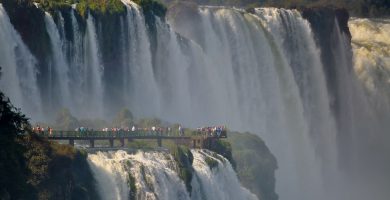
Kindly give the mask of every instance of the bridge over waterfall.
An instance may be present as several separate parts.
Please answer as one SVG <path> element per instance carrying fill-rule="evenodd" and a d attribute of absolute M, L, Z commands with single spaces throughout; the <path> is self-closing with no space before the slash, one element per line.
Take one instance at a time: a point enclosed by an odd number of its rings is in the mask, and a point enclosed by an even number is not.
<path fill-rule="evenodd" d="M 125 144 L 133 141 L 134 140 L 155 140 L 160 148 L 163 140 L 169 140 L 173 142 L 178 145 L 185 145 L 191 148 L 206 148 L 213 144 L 216 141 L 223 138 L 227 138 L 227 134 L 226 131 L 223 131 L 219 134 L 211 134 L 204 132 L 195 132 L 190 135 L 170 135 L 166 133 L 137 131 L 87 131 L 83 132 L 79 131 L 60 131 L 44 131 L 37 133 L 41 136 L 54 141 L 69 141 L 69 144 L 73 146 L 75 145 L 75 141 L 89 141 L 89 148 L 95 148 L 95 141 L 104 140 L 109 142 L 109 147 L 112 148 L 114 147 L 114 141 L 119 141 L 119 147 L 124 148 Z"/>

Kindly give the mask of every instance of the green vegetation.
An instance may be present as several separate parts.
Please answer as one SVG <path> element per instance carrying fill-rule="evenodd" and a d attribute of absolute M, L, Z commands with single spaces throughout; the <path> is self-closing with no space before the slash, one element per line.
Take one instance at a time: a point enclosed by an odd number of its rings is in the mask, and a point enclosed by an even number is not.
<path fill-rule="evenodd" d="M 80 14 L 80 15 L 85 16 L 88 10 L 95 14 L 116 14 L 125 12 L 125 7 L 121 1 L 119 0 L 80 0 L 77 2 L 77 6 L 76 8 Z"/>
<path fill-rule="evenodd" d="M 124 108 L 118 113 L 113 122 L 113 125 L 116 127 L 132 127 L 130 126 L 134 125 L 134 118 L 132 113 L 126 108 Z"/>
<path fill-rule="evenodd" d="M 185 146 L 174 146 L 170 151 L 178 165 L 178 172 L 177 172 L 179 176 L 184 182 L 186 186 L 188 192 L 191 193 L 192 189 L 191 183 L 193 175 L 194 170 L 192 166 L 193 160 L 193 156 L 189 148 Z"/>
<path fill-rule="evenodd" d="M 18 1 L 12 0 L 1 0 L 5 2 L 8 1 L 13 1 L 17 4 L 21 5 L 22 4 L 27 4 L 38 3 L 44 10 L 52 12 L 52 11 L 62 9 L 70 9 L 73 4 L 77 4 L 77 10 L 81 16 L 85 16 L 88 10 L 95 14 L 114 14 L 121 13 L 125 12 L 125 7 L 120 0 L 16 0 Z"/>
<path fill-rule="evenodd" d="M 216 160 L 209 157 L 207 157 L 206 156 L 205 161 L 209 167 L 211 171 L 214 167 L 215 169 L 218 165 L 218 161 L 216 161 Z"/>
<path fill-rule="evenodd" d="M 40 6 L 45 10 L 50 12 L 61 9 L 69 9 L 74 4 L 76 4 L 76 8 L 78 12 L 81 16 L 86 16 L 88 10 L 95 14 L 99 15 L 102 14 L 118 14 L 126 12 L 125 5 L 119 0 L 16 0 L 0 0 L 0 2 L 13 2 L 20 5 L 25 4 L 39 3 Z M 154 15 L 164 18 L 167 10 L 165 6 L 161 2 L 157 0 L 135 0 L 133 1 L 142 7 L 145 16 Z"/>
<path fill-rule="evenodd" d="M 271 153 L 263 141 L 258 136 L 248 133 L 229 133 L 228 140 L 231 144 L 233 152 L 233 158 L 236 164 L 236 171 L 240 180 L 242 184 L 261 199 L 272 200 L 276 200 L 279 198 L 275 192 L 275 177 L 274 173 L 277 168 L 277 162 L 275 158 Z"/>
<path fill-rule="evenodd" d="M 128 173 L 129 177 L 128 178 L 128 185 L 130 189 L 129 199 L 131 200 L 135 200 L 136 199 L 137 189 L 135 184 L 136 180 L 134 176 L 130 173 Z"/>
<path fill-rule="evenodd" d="M 72 4 L 76 3 L 76 1 L 74 0 L 33 0 L 33 2 L 39 3 L 41 7 L 45 10 L 50 11 L 52 11 L 60 9 L 65 9 L 70 8 Z"/>
<path fill-rule="evenodd" d="M 65 109 L 61 109 L 57 115 L 56 119 L 55 120 L 55 126 L 57 129 L 64 130 L 72 130 L 79 126 L 79 121 L 70 113 L 69 109 L 63 108 Z"/>
<path fill-rule="evenodd" d="M 232 148 L 231 143 L 227 141 L 223 140 L 218 140 L 214 142 L 208 149 L 212 151 L 217 153 L 218 154 L 223 156 L 224 157 L 232 164 L 233 168 L 236 168 L 236 164 L 234 158 L 233 160 Z M 213 157 L 218 157 L 216 156 L 215 156 Z M 230 138 L 230 135 L 229 136 Z"/>
<path fill-rule="evenodd" d="M 39 137 L 31 132 L 31 128 L 26 118 L 19 110 L 12 106 L 8 99 L 0 91 L 0 109 L 1 113 L 0 118 L 0 178 L 0 199 L 54 199 L 59 196 L 69 199 L 99 199 L 93 185 L 94 180 L 86 160 L 86 153 L 76 150 L 69 146 L 47 141 Z"/>

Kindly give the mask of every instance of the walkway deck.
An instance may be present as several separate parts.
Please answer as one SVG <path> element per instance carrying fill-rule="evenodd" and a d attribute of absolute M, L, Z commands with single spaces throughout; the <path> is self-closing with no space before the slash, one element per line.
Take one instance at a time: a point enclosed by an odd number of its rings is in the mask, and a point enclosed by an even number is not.
<path fill-rule="evenodd" d="M 156 131 L 90 131 L 52 131 L 51 133 L 47 132 L 40 132 L 39 134 L 44 137 L 48 138 L 50 140 L 68 140 L 70 145 L 74 146 L 74 140 L 80 140 L 89 141 L 90 147 L 94 149 L 96 140 L 108 140 L 110 145 L 109 144 L 110 149 L 114 147 L 114 140 L 119 140 L 120 144 L 120 147 L 125 147 L 125 141 L 130 142 L 134 140 L 156 140 L 159 147 L 163 146 L 162 145 L 162 140 L 170 140 L 174 142 L 179 145 L 185 145 L 194 148 L 202 148 L 214 141 L 222 138 L 226 138 L 227 136 L 226 132 L 223 132 L 219 137 L 203 133 L 195 133 L 191 135 L 186 135 L 180 136 L 173 133 L 160 133 Z"/>

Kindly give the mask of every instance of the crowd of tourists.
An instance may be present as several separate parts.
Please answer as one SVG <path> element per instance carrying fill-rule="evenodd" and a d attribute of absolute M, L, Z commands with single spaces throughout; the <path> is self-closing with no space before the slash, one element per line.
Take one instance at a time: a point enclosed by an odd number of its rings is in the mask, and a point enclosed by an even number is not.
<path fill-rule="evenodd" d="M 212 137 L 220 137 L 226 135 L 226 127 L 224 126 L 216 126 L 212 127 L 203 127 L 197 128 L 197 133 L 201 135 Z"/>
<path fill-rule="evenodd" d="M 49 135 L 52 135 L 53 131 L 54 130 L 50 127 L 48 127 L 45 129 L 46 128 L 39 126 L 41 125 L 38 125 L 32 128 L 32 130 L 33 132 L 38 133 L 40 134 L 45 132 L 45 131 L 49 133 Z"/>
<path fill-rule="evenodd" d="M 185 134 L 184 128 L 180 124 L 176 130 L 178 131 L 173 131 L 171 127 L 152 126 L 150 127 L 136 127 L 135 125 L 131 127 L 119 128 L 116 127 L 112 128 L 104 128 L 99 131 L 104 132 L 111 134 L 120 134 L 149 135 L 153 135 L 170 136 L 175 135 L 184 136 Z M 209 127 L 201 127 L 197 128 L 196 134 L 201 135 L 207 137 L 222 137 L 226 135 L 226 126 L 211 126 Z M 33 127 L 33 132 L 42 134 L 45 133 L 51 135 L 53 134 L 53 129 L 49 127 L 45 128 L 38 126 Z M 88 133 L 95 132 L 95 130 L 90 128 L 84 127 L 79 127 L 75 129 L 75 132 L 83 133 L 87 134 Z"/>
<path fill-rule="evenodd" d="M 161 127 L 157 126 L 147 127 L 140 127 L 132 126 L 131 128 L 129 127 L 119 128 L 113 127 L 115 128 L 104 128 L 100 131 L 107 132 L 111 132 L 113 133 L 122 132 L 120 133 L 125 132 L 141 133 L 146 133 L 162 135 L 168 135 L 172 133 L 171 128 L 169 127 Z"/>

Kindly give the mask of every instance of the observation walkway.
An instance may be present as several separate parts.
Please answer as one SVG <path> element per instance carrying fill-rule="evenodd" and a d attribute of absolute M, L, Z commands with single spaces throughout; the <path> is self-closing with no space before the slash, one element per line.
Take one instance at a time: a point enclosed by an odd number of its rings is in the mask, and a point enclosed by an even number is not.
<path fill-rule="evenodd" d="M 62 131 L 55 130 L 51 131 L 38 132 L 38 136 L 39 135 L 48 139 L 48 140 L 61 141 L 68 141 L 70 145 L 74 146 L 76 141 L 89 141 L 89 148 L 95 148 L 95 141 L 100 140 L 104 140 L 109 142 L 109 147 L 113 148 L 115 144 L 114 141 L 119 141 L 119 147 L 125 147 L 126 140 L 128 144 L 134 140 L 156 140 L 158 146 L 161 147 L 163 140 L 169 140 L 173 142 L 178 145 L 185 145 L 191 148 L 206 148 L 208 147 L 218 140 L 222 138 L 227 138 L 227 134 L 226 131 L 223 131 L 219 134 L 211 134 L 204 132 L 195 132 L 189 135 L 172 135 L 165 133 L 161 133 L 154 131 Z"/>

